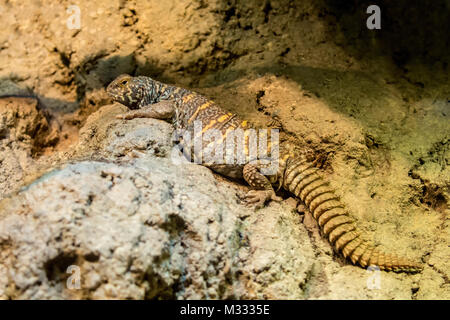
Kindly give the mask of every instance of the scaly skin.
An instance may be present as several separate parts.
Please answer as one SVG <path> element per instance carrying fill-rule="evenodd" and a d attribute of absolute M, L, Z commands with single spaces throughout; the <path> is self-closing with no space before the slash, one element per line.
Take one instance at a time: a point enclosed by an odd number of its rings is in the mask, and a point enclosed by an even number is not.
<path fill-rule="evenodd" d="M 172 120 L 176 129 L 182 137 L 180 142 L 187 156 L 225 176 L 233 178 L 244 178 L 253 189 L 246 196 L 246 203 L 260 208 L 269 200 L 279 201 L 282 199 L 276 195 L 272 185 L 277 185 L 292 193 L 304 203 L 318 223 L 322 232 L 328 239 L 334 249 L 354 264 L 362 267 L 377 266 L 382 270 L 413 273 L 422 271 L 421 265 L 400 257 L 394 254 L 387 254 L 367 241 L 363 239 L 354 219 L 350 216 L 334 191 L 322 177 L 318 169 L 303 155 L 293 152 L 293 147 L 287 144 L 280 146 L 280 155 L 276 160 L 278 169 L 270 174 L 262 174 L 263 169 L 268 168 L 275 160 L 253 159 L 249 156 L 249 142 L 246 138 L 242 151 L 246 155 L 243 162 L 222 163 L 203 159 L 203 155 L 219 145 L 226 152 L 237 153 L 237 149 L 224 143 L 231 135 L 239 130 L 247 133 L 249 128 L 246 121 L 242 121 L 235 115 L 227 112 L 206 97 L 188 90 L 164 84 L 147 77 L 132 77 L 128 75 L 121 75 L 108 86 L 107 91 L 114 101 L 121 103 L 132 110 L 117 118 L 126 119 L 145 117 Z M 219 133 L 218 139 L 202 140 L 200 151 L 195 149 L 194 139 L 207 134 L 213 130 Z M 195 122 L 201 123 L 201 130 L 195 130 Z M 276 145 L 269 143 L 268 149 L 271 153 Z"/>

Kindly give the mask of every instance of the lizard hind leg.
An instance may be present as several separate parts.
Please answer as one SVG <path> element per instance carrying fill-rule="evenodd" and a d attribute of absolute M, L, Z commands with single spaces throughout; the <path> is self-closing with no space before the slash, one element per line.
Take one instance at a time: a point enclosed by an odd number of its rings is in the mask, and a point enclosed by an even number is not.
<path fill-rule="evenodd" d="M 265 204 L 267 202 L 271 200 L 276 201 L 280 201 L 283 199 L 277 196 L 268 177 L 264 175 L 259 171 L 268 165 L 257 161 L 250 163 L 246 164 L 243 169 L 243 176 L 247 183 L 254 189 L 249 191 L 245 196 L 244 200 L 247 205 L 254 205 L 255 209 L 262 208 Z"/>

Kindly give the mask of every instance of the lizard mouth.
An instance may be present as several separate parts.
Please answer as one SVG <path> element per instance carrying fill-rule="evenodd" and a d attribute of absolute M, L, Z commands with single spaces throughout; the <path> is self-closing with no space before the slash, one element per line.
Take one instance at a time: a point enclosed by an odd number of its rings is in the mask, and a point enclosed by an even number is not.
<path fill-rule="evenodd" d="M 115 91 L 113 87 L 113 83 L 110 83 L 106 89 L 107 94 L 112 98 L 114 99 L 115 97 L 116 96 Z"/>

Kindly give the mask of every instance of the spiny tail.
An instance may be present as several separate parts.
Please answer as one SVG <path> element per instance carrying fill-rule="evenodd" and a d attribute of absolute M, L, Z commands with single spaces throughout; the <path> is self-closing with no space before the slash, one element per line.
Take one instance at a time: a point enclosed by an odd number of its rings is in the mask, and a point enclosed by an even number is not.
<path fill-rule="evenodd" d="M 334 190 L 322 178 L 318 173 L 319 168 L 315 168 L 313 164 L 303 159 L 298 159 L 288 165 L 285 172 L 283 184 L 285 188 L 301 199 L 306 205 L 318 223 L 322 231 L 335 249 L 354 264 L 365 268 L 372 265 L 377 266 L 382 270 L 400 272 L 408 272 L 413 273 L 422 271 L 421 265 L 400 257 L 394 254 L 387 254 L 382 251 L 367 241 L 362 239 L 361 235 L 356 226 L 355 220 L 349 215 L 344 206 L 336 195 Z"/>

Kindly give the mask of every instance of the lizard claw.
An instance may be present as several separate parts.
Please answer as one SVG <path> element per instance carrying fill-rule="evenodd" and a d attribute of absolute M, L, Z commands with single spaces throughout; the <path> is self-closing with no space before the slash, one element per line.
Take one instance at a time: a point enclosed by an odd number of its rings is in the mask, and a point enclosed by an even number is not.
<path fill-rule="evenodd" d="M 282 198 L 277 196 L 273 190 L 250 190 L 245 196 L 244 201 L 247 206 L 254 206 L 256 210 L 257 209 L 264 207 L 265 203 L 268 201 L 272 200 L 277 202 L 282 201 Z"/>

